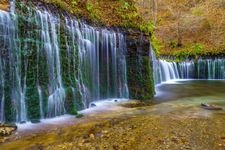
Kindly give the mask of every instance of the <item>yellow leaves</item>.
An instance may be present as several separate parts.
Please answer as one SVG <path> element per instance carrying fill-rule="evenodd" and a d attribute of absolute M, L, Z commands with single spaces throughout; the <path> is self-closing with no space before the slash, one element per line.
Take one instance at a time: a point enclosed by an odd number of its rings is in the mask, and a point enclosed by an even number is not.
<path fill-rule="evenodd" d="M 0 10 L 9 11 L 9 1 L 7 0 L 4 0 L 0 1 Z"/>

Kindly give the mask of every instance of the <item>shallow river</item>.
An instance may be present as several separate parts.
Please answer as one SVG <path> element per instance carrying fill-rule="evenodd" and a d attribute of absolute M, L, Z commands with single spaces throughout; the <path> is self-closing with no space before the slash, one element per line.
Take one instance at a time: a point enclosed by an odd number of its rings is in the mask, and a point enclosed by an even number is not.
<path fill-rule="evenodd" d="M 18 149 L 18 145 L 20 145 L 19 149 L 36 149 L 40 148 L 47 149 L 130 149 L 138 149 L 142 150 L 149 149 L 205 149 L 210 150 L 225 149 L 225 80 L 183 80 L 175 81 L 162 84 L 156 87 L 156 95 L 152 103 L 148 103 L 131 105 L 132 101 L 128 102 L 128 105 L 124 104 L 120 105 L 113 105 L 109 103 L 105 106 L 96 107 L 82 112 L 86 117 L 76 120 L 74 116 L 66 116 L 54 122 L 50 120 L 37 125 L 29 125 L 27 129 L 23 127 L 18 130 L 16 134 L 13 135 L 2 144 L 0 144 L 0 149 Z M 223 110 L 215 111 L 205 110 L 200 107 L 201 103 L 215 104 L 223 108 Z M 133 107 L 126 107 L 128 106 L 135 106 Z"/>

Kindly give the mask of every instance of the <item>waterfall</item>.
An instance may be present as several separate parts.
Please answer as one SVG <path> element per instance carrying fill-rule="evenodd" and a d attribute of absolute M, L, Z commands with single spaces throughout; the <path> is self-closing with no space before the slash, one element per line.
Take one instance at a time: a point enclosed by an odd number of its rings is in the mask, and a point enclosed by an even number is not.
<path fill-rule="evenodd" d="M 27 64 L 25 59 L 22 63 L 20 54 L 21 50 L 16 43 L 18 39 L 16 31 L 16 22 L 13 20 L 17 18 L 13 14 L 2 11 L 0 11 L 0 32 L 1 54 L 0 63 L 1 83 L 1 121 L 5 121 L 5 113 L 4 109 L 8 109 L 4 106 L 6 102 L 6 100 L 11 101 L 11 105 L 13 106 L 13 110 L 16 114 L 16 121 L 24 121 L 27 119 L 26 112 L 25 96 L 26 92 L 26 70 Z M 25 72 L 24 73 L 24 77 L 23 79 L 22 75 L 21 64 L 23 63 L 24 63 Z M 6 96 L 6 91 L 10 96 L 10 98 Z M 5 90 L 7 89 L 8 91 Z"/>
<path fill-rule="evenodd" d="M 26 6 L 22 1 L 16 5 L 14 1 L 11 1 L 11 12 L 0 11 L 0 47 L 1 51 L 0 58 L 0 122 L 9 121 L 23 122 L 28 120 L 53 117 L 72 112 L 76 109 L 81 109 L 88 108 L 89 104 L 93 101 L 109 98 L 129 98 L 127 82 L 126 55 L 126 40 L 124 34 L 112 30 L 96 28 L 79 21 L 73 17 L 64 14 L 54 13 L 44 8 L 35 8 Z"/>
<path fill-rule="evenodd" d="M 188 60 L 180 62 L 169 61 L 161 59 L 153 59 L 154 78 L 155 84 L 157 84 L 175 79 L 225 79 L 225 59 L 223 58 L 201 58 L 197 60 Z"/>
<path fill-rule="evenodd" d="M 163 82 L 169 81 L 175 79 L 179 79 L 180 77 L 179 69 L 177 64 L 176 63 L 171 61 L 171 62 L 161 59 L 157 59 L 152 48 L 151 49 L 150 53 L 151 52 L 150 56 L 153 63 L 153 76 L 155 85 L 160 83 Z"/>
<path fill-rule="evenodd" d="M 47 115 L 48 117 L 52 117 L 60 115 L 65 113 L 64 103 L 65 97 L 65 90 L 63 86 L 62 81 L 60 63 L 60 56 L 58 38 L 58 34 L 57 30 L 59 30 L 60 21 L 58 17 L 56 17 L 50 14 L 46 11 L 42 12 L 41 11 L 37 11 L 37 23 L 40 23 L 41 29 L 41 43 L 43 43 L 43 45 L 42 49 L 46 55 L 47 59 L 48 77 L 49 77 L 48 86 L 48 92 L 49 92 L 47 108 Z"/>
<path fill-rule="evenodd" d="M 78 64 L 78 70 L 77 77 L 75 74 L 74 77 L 78 85 L 82 100 L 83 104 L 87 108 L 90 102 L 103 98 L 111 98 L 116 97 L 127 98 L 129 97 L 127 84 L 126 73 L 126 61 L 125 57 L 126 49 L 125 37 L 120 33 L 118 33 L 104 29 L 100 30 L 97 30 L 93 27 L 87 25 L 83 23 L 79 24 L 76 20 L 65 18 L 67 35 L 72 39 L 66 41 L 67 53 L 72 53 L 72 56 L 66 56 L 74 58 L 72 63 L 76 65 L 76 52 L 78 56 L 77 60 Z M 70 40 L 75 44 L 69 45 Z M 79 29 L 79 25 L 81 26 Z"/>
<path fill-rule="evenodd" d="M 7 48 L 7 45 L 3 43 L 5 43 L 9 41 L 9 39 L 7 39 L 7 34 L 9 34 L 4 32 L 9 30 L 8 26 L 5 26 L 5 24 L 10 24 L 10 17 L 8 13 L 1 11 L 0 12 L 0 35 L 1 37 L 0 42 L 2 46 L 1 50 L 0 65 L 0 83 L 1 81 L 0 90 L 0 101 L 1 99 L 0 108 L 0 122 L 3 122 L 4 120 L 5 115 L 4 113 L 5 93 L 5 69 L 6 69 L 4 56 L 6 52 L 5 48 Z"/>

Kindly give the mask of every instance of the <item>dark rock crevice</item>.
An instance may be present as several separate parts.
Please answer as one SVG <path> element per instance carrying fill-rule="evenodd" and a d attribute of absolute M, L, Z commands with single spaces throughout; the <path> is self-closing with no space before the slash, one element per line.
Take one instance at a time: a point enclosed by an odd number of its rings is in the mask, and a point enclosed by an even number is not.
<path fill-rule="evenodd" d="M 148 36 L 144 34 L 137 30 L 127 29 L 124 33 L 126 34 L 127 50 L 127 55 L 126 53 L 127 61 L 127 65 L 128 83 L 130 98 L 134 99 L 147 100 L 151 99 L 154 95 L 154 87 L 152 63 L 149 56 L 150 50 L 150 41 Z"/>

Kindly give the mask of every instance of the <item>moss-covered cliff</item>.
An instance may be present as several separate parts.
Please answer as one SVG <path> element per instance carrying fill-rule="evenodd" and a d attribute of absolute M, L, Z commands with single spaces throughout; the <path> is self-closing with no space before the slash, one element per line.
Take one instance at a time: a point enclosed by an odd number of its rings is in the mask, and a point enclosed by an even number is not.
<path fill-rule="evenodd" d="M 149 54 L 150 50 L 149 48 L 150 44 L 149 40 L 148 35 L 146 35 L 137 30 L 126 30 L 125 33 L 126 33 L 127 47 L 127 59 L 128 83 L 130 95 L 131 99 L 132 98 L 143 100 L 148 100 L 152 98 L 154 94 L 154 84 L 153 77 L 152 62 L 150 59 Z"/>
<path fill-rule="evenodd" d="M 225 4 L 225 0 L 209 0 L 205 1 L 193 0 L 97 0 L 39 0 L 41 1 L 36 0 L 31 2 L 37 4 L 40 2 L 48 3 L 68 12 L 91 23 L 99 26 L 136 28 L 141 30 L 146 33 L 151 33 L 152 45 L 157 53 L 163 55 L 172 55 L 180 58 L 188 56 L 211 55 L 220 55 L 225 53 L 225 23 L 224 25 Z M 7 9 L 6 0 L 0 3 L 0 9 Z"/>
<path fill-rule="evenodd" d="M 151 99 L 154 95 L 154 83 L 153 78 L 152 63 L 149 56 L 150 46 L 150 37 L 154 29 L 153 23 L 147 20 L 143 20 L 140 15 L 136 6 L 135 1 L 131 0 L 126 1 L 124 0 L 109 1 L 101 0 L 97 2 L 93 0 L 82 1 L 78 0 L 74 1 L 57 1 L 50 0 L 46 1 L 42 1 L 45 3 L 41 3 L 37 1 L 32 3 L 39 6 L 47 4 L 54 7 L 50 9 L 58 8 L 58 10 L 67 10 L 68 13 L 78 17 L 87 21 L 91 24 L 98 27 L 107 27 L 113 29 L 122 31 L 126 35 L 127 51 L 126 56 L 127 64 L 127 68 L 128 83 L 130 98 L 134 99 L 147 100 Z"/>
<path fill-rule="evenodd" d="M 150 32 L 144 34 L 136 29 L 137 22 L 129 22 L 132 28 L 125 28 L 126 23 L 116 25 L 113 27 L 107 27 L 102 24 L 97 23 L 90 18 L 86 20 L 86 16 L 84 15 L 85 22 L 75 18 L 73 14 L 55 5 L 38 1 L 30 1 L 24 0 L 15 2 L 15 9 L 14 14 L 5 12 L 1 12 L 0 21 L 1 29 L 0 34 L 8 38 L 0 38 L 0 48 L 4 51 L 0 56 L 0 70 L 2 75 L 0 81 L 4 84 L 0 86 L 0 96 L 5 97 L 0 106 L 4 108 L 2 121 L 19 122 L 23 122 L 29 120 L 33 122 L 38 122 L 40 118 L 47 118 L 62 115 L 66 113 L 75 114 L 77 110 L 87 108 L 90 103 L 96 100 L 115 97 L 122 98 L 128 98 L 128 87 L 131 99 L 148 100 L 152 98 L 154 94 L 154 88 L 152 76 L 151 61 L 149 56 L 150 44 L 149 38 Z M 143 26 L 140 26 L 142 30 L 149 30 Z M 128 3 L 126 7 L 131 7 L 132 3 Z M 92 26 L 88 25 L 87 21 L 91 21 Z"/>
<path fill-rule="evenodd" d="M 154 27 L 151 21 L 152 20 L 144 20 L 140 14 L 137 7 L 136 6 L 136 1 L 132 0 L 97 0 L 99 1 L 93 0 L 41 0 L 41 1 L 46 3 L 51 4 L 76 16 L 79 18 L 82 18 L 91 23 L 94 24 L 110 27 L 117 27 L 136 28 L 141 30 L 147 33 L 151 33 L 153 31 Z"/>
<path fill-rule="evenodd" d="M 127 44 L 127 52 L 128 84 L 129 88 L 130 98 L 145 100 L 153 98 L 154 92 L 154 83 L 153 81 L 151 61 L 149 57 L 150 43 L 150 37 L 154 30 L 154 26 L 152 20 L 145 20 L 141 15 L 136 4 L 137 2 L 133 0 L 98 0 L 100 1 L 92 0 L 68 0 L 64 1 L 58 0 L 41 0 L 44 2 L 53 5 L 74 15 L 87 21 L 91 24 L 97 26 L 118 28 L 122 28 L 127 38 L 126 40 Z M 144 33 L 142 35 L 141 31 Z"/>

